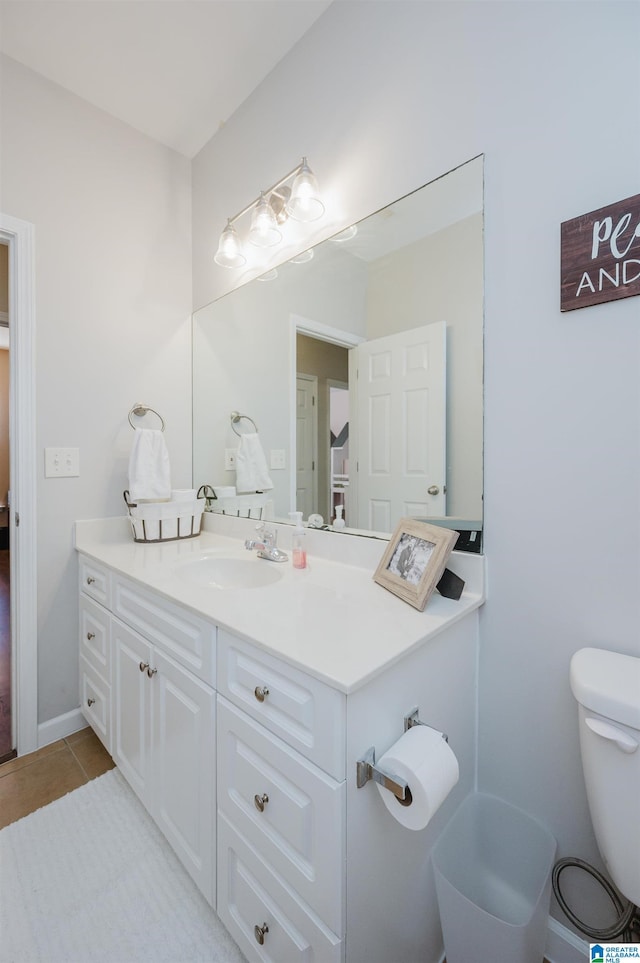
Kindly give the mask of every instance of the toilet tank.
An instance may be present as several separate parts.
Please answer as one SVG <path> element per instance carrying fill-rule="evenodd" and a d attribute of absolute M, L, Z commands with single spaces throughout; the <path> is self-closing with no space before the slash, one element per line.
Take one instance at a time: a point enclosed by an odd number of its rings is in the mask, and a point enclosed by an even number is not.
<path fill-rule="evenodd" d="M 572 692 L 579 705 L 579 723 L 582 763 L 592 823 L 601 856 L 614 883 L 623 896 L 636 905 L 640 902 L 640 658 L 593 648 L 585 648 L 575 653 L 570 664 L 570 681 Z"/>

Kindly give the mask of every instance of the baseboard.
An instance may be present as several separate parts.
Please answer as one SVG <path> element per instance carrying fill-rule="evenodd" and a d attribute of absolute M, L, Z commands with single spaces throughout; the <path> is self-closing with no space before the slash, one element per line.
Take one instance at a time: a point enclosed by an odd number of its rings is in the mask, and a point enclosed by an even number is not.
<path fill-rule="evenodd" d="M 86 721 L 79 707 L 73 710 L 38 725 L 38 748 L 42 748 L 83 728 L 87 725 Z"/>
<path fill-rule="evenodd" d="M 582 939 L 554 918 L 549 916 L 546 950 L 545 955 L 549 963 L 586 963 L 589 958 L 589 943 Z"/>

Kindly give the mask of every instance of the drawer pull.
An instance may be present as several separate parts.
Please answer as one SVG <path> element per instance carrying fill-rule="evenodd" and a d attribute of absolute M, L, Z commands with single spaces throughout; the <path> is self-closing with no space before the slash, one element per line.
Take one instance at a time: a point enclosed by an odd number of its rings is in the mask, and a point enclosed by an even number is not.
<path fill-rule="evenodd" d="M 265 940 L 265 935 L 270 931 L 266 922 L 260 926 L 256 925 L 254 928 L 254 934 L 255 938 L 259 945 L 263 945 Z"/>
<path fill-rule="evenodd" d="M 257 793 L 254 797 L 254 803 L 256 807 L 260 812 L 264 812 L 265 806 L 269 801 L 269 796 L 265 793 L 260 797 Z"/>
<path fill-rule="evenodd" d="M 150 669 L 152 668 L 148 667 L 147 668 L 147 674 L 149 678 L 151 678 L 158 672 L 157 668 Z"/>
<path fill-rule="evenodd" d="M 89 632 L 87 632 L 87 640 L 90 641 L 95 638 L 95 633 Z"/>
<path fill-rule="evenodd" d="M 91 585 L 95 583 L 96 579 L 94 577 L 88 576 L 86 580 L 87 585 Z"/>
<path fill-rule="evenodd" d="M 140 673 L 146 671 L 144 670 L 149 668 L 149 663 L 141 662 L 139 663 L 139 667 Z"/>
<path fill-rule="evenodd" d="M 88 698 L 87 701 L 87 705 L 90 707 L 94 704 L 96 700 L 93 698 Z"/>
<path fill-rule="evenodd" d="M 256 686 L 254 693 L 255 697 L 258 701 L 262 703 L 269 694 L 269 689 L 266 687 Z"/>

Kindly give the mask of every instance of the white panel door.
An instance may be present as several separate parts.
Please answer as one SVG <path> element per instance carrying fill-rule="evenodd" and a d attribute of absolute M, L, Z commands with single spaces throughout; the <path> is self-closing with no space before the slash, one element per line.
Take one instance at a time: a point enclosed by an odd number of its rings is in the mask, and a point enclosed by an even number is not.
<path fill-rule="evenodd" d="M 152 812 L 161 829 L 211 905 L 215 905 L 214 893 L 215 751 L 215 708 L 214 691 L 155 648 L 152 667 L 153 731 L 152 755 L 153 761 L 153 791 Z"/>
<path fill-rule="evenodd" d="M 358 490 L 358 527 L 383 532 L 393 531 L 400 518 L 446 515 L 445 481 L 446 477 L 446 323 L 439 322 L 405 332 L 366 342 L 354 349 L 357 354 L 357 382 L 358 468 L 356 478 Z"/>
<path fill-rule="evenodd" d="M 112 622 L 113 670 L 114 760 L 131 786 L 148 807 L 150 806 L 149 785 L 151 760 L 150 703 L 151 692 L 150 681 L 146 671 L 152 660 L 152 647 L 147 641 L 114 618 Z"/>
<path fill-rule="evenodd" d="M 296 510 L 302 512 L 305 519 L 317 510 L 317 377 L 299 374 L 296 381 Z"/>

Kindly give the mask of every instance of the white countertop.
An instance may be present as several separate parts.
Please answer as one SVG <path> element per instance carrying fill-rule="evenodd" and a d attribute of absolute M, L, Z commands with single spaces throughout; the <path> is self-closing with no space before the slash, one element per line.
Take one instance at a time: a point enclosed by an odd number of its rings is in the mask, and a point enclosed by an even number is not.
<path fill-rule="evenodd" d="M 256 553 L 247 551 L 238 532 L 243 526 L 229 525 L 222 516 L 207 517 L 207 529 L 199 537 L 160 544 L 134 543 L 126 518 L 75 522 L 75 547 L 79 552 L 250 641 L 344 693 L 354 691 L 396 661 L 481 605 L 484 599 L 484 557 L 453 552 L 447 566 L 466 580 L 461 600 L 445 599 L 435 591 L 421 613 L 373 581 L 375 566 L 387 542 L 341 535 L 309 533 L 308 545 L 318 547 L 318 555 L 309 550 L 308 568 L 296 571 L 290 562 L 278 563 L 258 559 Z M 196 586 L 180 576 L 180 566 L 207 554 L 233 557 L 278 570 L 280 577 L 273 584 L 260 588 L 224 589 Z M 352 559 L 361 551 L 362 564 L 349 564 L 321 556 L 339 554 Z M 287 530 L 278 543 L 288 551 Z"/>

